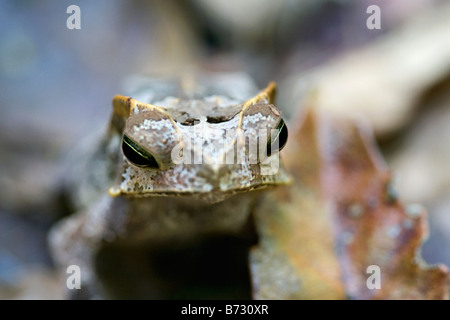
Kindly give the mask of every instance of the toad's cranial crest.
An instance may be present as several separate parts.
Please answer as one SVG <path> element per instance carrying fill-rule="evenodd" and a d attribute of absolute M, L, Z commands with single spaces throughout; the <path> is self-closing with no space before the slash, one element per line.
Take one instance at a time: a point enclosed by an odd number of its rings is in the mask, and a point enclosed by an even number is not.
<path fill-rule="evenodd" d="M 182 79 L 177 82 L 167 82 L 170 92 L 163 97 L 158 95 L 157 91 L 150 92 L 137 89 L 130 93 L 132 97 L 116 96 L 113 100 L 113 117 L 111 122 L 110 135 L 119 135 L 122 142 L 122 151 L 119 171 L 109 193 L 112 197 L 122 195 L 129 197 L 160 196 L 194 196 L 210 202 L 221 201 L 234 194 L 290 182 L 289 178 L 281 164 L 278 151 L 283 147 L 287 139 L 287 130 L 279 109 L 273 105 L 276 88 L 275 82 L 271 82 L 264 90 L 258 93 L 252 88 L 234 88 L 221 79 L 205 82 Z"/>

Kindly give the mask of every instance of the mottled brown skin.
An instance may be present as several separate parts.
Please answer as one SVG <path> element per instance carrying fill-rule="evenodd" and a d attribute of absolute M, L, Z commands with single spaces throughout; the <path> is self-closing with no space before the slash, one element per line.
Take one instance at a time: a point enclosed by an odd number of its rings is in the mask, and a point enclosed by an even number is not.
<path fill-rule="evenodd" d="M 110 284 L 100 280 L 98 270 L 116 264 L 118 260 L 126 260 L 125 256 L 110 260 L 112 248 L 128 248 L 124 253 L 136 252 L 136 248 L 154 250 L 162 247 L 174 250 L 182 245 L 194 245 L 203 239 L 220 235 L 242 239 L 252 239 L 252 214 L 261 193 L 256 191 L 271 186 L 289 183 L 289 179 L 282 166 L 275 175 L 262 175 L 263 167 L 268 165 L 261 162 L 250 163 L 248 150 L 241 148 L 244 162 L 232 164 L 220 164 L 220 159 L 227 155 L 228 149 L 221 149 L 213 154 L 204 151 L 204 157 L 208 157 L 209 163 L 193 164 L 177 164 L 172 161 L 171 152 L 180 142 L 183 135 L 192 136 L 196 128 L 233 131 L 231 146 L 241 146 L 244 136 L 251 131 L 263 128 L 274 129 L 281 118 L 281 113 L 273 104 L 275 84 L 271 82 L 266 89 L 252 97 L 253 89 L 227 96 L 231 80 L 227 80 L 223 78 L 208 77 L 194 81 L 190 79 L 168 82 L 165 94 L 161 83 L 145 84 L 132 93 L 137 99 L 117 95 L 113 101 L 113 113 L 105 136 L 99 140 L 90 156 L 86 154 L 80 163 L 84 166 L 77 170 L 77 176 L 68 178 L 67 187 L 78 212 L 58 224 L 51 232 L 50 242 L 54 258 L 63 272 L 71 264 L 80 266 L 82 273 L 82 290 L 69 293 L 76 297 L 139 297 L 139 293 L 122 294 L 112 293 Z M 139 167 L 128 160 L 121 151 L 122 137 L 124 133 L 155 158 L 158 168 Z M 166 298 L 164 288 L 172 285 L 167 283 L 161 284 L 156 275 L 147 288 L 149 293 L 143 297 Z M 202 146 L 193 146 L 206 149 L 216 141 L 209 135 Z M 245 79 L 236 79 L 244 83 L 243 88 L 253 88 L 252 84 Z M 153 96 L 153 100 L 139 101 L 139 96 Z M 104 271 L 102 278 L 108 278 L 109 271 Z M 144 272 L 153 273 L 147 265 Z M 278 152 L 269 158 L 279 157 Z M 139 260 L 146 253 L 140 252 Z"/>

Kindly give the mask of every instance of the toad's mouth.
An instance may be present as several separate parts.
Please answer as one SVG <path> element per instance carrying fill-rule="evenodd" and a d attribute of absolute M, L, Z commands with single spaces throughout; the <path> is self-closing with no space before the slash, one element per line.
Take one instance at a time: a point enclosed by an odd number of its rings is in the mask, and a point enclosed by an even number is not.
<path fill-rule="evenodd" d="M 205 201 L 211 203 L 221 202 L 233 196 L 233 195 L 273 188 L 278 186 L 291 184 L 291 179 L 287 176 L 285 180 L 270 181 L 266 181 L 248 186 L 238 187 L 224 190 L 219 188 L 214 188 L 210 190 L 181 190 L 165 188 L 166 189 L 150 190 L 136 190 L 116 189 L 113 187 L 108 190 L 109 194 L 114 197 L 123 196 L 130 199 L 157 197 L 174 197 L 191 198 Z"/>

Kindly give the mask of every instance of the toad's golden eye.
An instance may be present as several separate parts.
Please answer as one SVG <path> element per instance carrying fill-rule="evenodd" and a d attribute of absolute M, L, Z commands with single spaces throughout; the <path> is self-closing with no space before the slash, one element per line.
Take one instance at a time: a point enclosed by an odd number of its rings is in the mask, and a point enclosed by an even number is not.
<path fill-rule="evenodd" d="M 276 152 L 282 150 L 286 144 L 288 137 L 288 130 L 286 125 L 283 119 L 280 119 L 280 120 L 275 129 L 276 133 L 270 137 L 267 143 L 267 156 L 271 156 L 271 154 Z"/>
<path fill-rule="evenodd" d="M 159 168 L 158 164 L 153 156 L 145 150 L 132 140 L 126 135 L 123 136 L 122 149 L 123 153 L 128 160 L 133 164 L 140 167 Z"/>

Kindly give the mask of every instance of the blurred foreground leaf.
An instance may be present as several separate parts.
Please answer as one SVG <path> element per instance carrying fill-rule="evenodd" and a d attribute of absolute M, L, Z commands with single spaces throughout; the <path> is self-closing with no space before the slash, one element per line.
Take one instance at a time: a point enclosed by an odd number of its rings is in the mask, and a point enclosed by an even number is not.
<path fill-rule="evenodd" d="M 447 268 L 443 265 L 429 266 L 421 260 L 419 247 L 427 236 L 426 212 L 420 206 L 415 205 L 405 208 L 397 198 L 391 182 L 391 176 L 379 154 L 370 134 L 352 123 L 335 121 L 309 110 L 298 122 L 299 128 L 291 128 L 292 133 L 285 153 L 286 165 L 295 179 L 293 185 L 279 190 L 267 196 L 256 214 L 257 227 L 261 241 L 252 251 L 250 257 L 254 297 L 261 299 L 448 299 L 449 281 Z M 367 267 L 375 265 L 381 269 L 381 289 L 369 289 L 367 282 L 372 273 Z"/>

